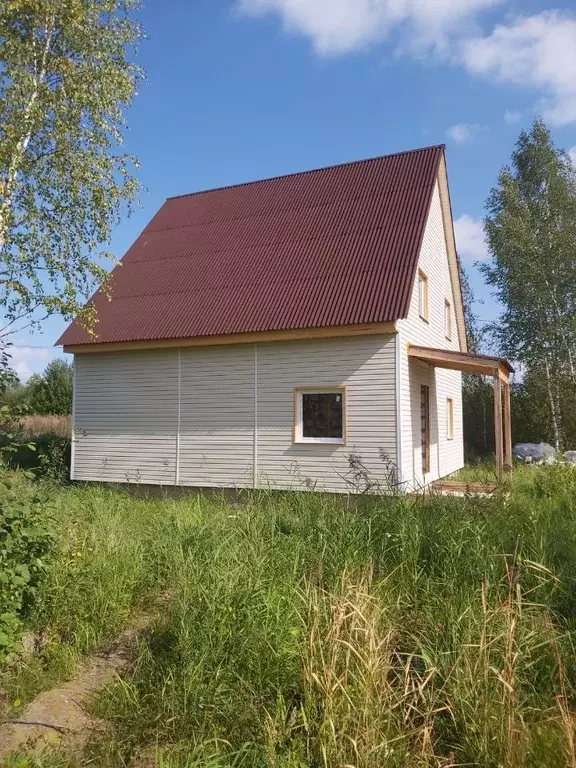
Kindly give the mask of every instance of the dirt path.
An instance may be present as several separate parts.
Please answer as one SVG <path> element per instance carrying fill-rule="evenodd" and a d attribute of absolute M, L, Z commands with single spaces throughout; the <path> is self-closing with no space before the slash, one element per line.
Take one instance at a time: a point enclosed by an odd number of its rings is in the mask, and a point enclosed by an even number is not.
<path fill-rule="evenodd" d="M 11 753 L 36 754 L 48 747 L 58 747 L 65 751 L 81 752 L 91 737 L 103 728 L 103 724 L 89 715 L 88 704 L 91 695 L 114 680 L 116 676 L 126 671 L 136 657 L 139 635 L 152 625 L 153 616 L 141 616 L 117 637 L 112 647 L 107 652 L 94 654 L 81 663 L 74 678 L 63 685 L 39 694 L 18 718 L 18 722 L 0 724 L 0 766 L 4 765 L 5 758 Z"/>

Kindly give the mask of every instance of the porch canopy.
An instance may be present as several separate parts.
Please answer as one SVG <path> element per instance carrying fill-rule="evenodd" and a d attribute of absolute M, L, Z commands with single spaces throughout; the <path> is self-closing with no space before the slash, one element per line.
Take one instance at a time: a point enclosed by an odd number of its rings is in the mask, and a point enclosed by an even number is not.
<path fill-rule="evenodd" d="M 496 465 L 501 479 L 504 471 L 511 471 L 512 463 L 511 413 L 510 406 L 510 375 L 514 370 L 508 361 L 503 358 L 457 351 L 415 346 L 410 345 L 408 349 L 408 355 L 431 366 L 456 370 L 468 373 L 490 376 L 494 378 L 494 412 Z"/>

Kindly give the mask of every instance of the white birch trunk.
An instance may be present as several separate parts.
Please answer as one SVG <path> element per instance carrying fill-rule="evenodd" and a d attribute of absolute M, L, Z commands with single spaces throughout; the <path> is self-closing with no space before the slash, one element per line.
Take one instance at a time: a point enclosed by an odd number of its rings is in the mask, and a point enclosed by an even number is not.
<path fill-rule="evenodd" d="M 53 27 L 54 21 L 46 19 L 45 38 L 42 48 L 42 52 L 40 62 L 36 58 L 34 67 L 35 73 L 32 90 L 23 112 L 22 123 L 24 130 L 17 143 L 7 169 L 6 176 L 2 185 L 2 197 L 0 201 L 0 250 L 3 246 L 6 238 L 9 216 L 12 208 L 19 171 L 33 134 L 32 112 L 38 99 L 41 87 L 45 80 L 47 60 L 54 31 Z"/>
<path fill-rule="evenodd" d="M 560 438 L 558 404 L 553 391 L 549 360 L 547 355 L 545 359 L 546 385 L 550 408 L 554 438 L 555 448 L 559 452 L 561 443 Z"/>

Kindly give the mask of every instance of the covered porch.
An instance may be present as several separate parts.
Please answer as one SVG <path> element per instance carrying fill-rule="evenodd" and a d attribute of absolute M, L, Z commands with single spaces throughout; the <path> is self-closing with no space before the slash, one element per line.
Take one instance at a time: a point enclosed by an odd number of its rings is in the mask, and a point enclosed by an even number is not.
<path fill-rule="evenodd" d="M 512 447 L 510 393 L 510 375 L 515 371 L 505 358 L 448 350 L 408 345 L 408 356 L 432 367 L 449 369 L 479 375 L 492 377 L 494 381 L 494 412 L 496 469 L 499 481 L 503 481 L 504 473 L 512 471 Z M 439 485 L 453 486 L 452 490 L 465 490 L 466 484 L 440 480 Z"/>

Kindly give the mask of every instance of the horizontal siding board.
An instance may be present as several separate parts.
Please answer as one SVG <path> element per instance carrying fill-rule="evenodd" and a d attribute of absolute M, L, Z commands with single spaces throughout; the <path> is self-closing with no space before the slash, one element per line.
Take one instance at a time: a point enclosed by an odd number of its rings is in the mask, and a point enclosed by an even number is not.
<path fill-rule="evenodd" d="M 181 485 L 217 487 L 221 486 L 240 487 L 252 485 L 252 476 L 254 421 L 254 349 L 252 345 L 228 346 L 182 350 L 180 453 L 179 481 Z"/>
<path fill-rule="evenodd" d="M 75 426 L 74 435 L 75 446 L 74 479 L 79 480 L 109 482 L 127 482 L 149 484 L 171 484 L 175 477 L 175 438 L 177 426 L 177 352 L 165 351 L 83 355 L 76 356 Z"/>

